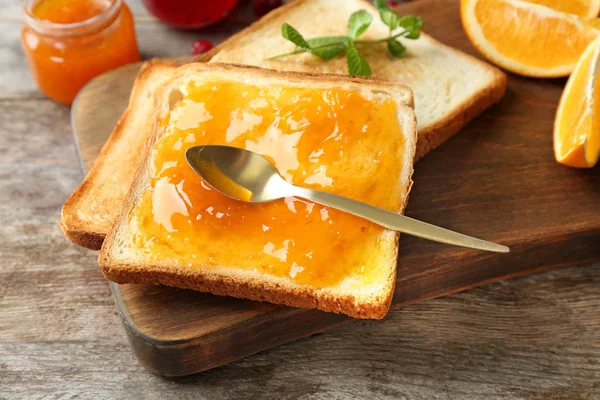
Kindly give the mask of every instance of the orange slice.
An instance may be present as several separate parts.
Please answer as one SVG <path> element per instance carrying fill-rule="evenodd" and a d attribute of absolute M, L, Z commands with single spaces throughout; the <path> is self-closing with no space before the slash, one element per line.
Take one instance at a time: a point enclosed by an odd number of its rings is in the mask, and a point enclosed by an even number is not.
<path fill-rule="evenodd" d="M 522 75 L 534 77 L 559 77 L 569 75 L 574 69 L 578 60 L 590 43 L 600 34 L 599 30 L 590 23 L 574 15 L 560 12 L 544 6 L 520 0 L 461 0 L 461 14 L 464 27 L 471 41 L 478 50 L 494 63 L 508 70 Z"/>
<path fill-rule="evenodd" d="M 600 153 L 600 38 L 587 48 L 570 78 L 566 86 L 560 101 L 555 121 L 554 136 L 554 148 L 556 160 L 563 164 L 574 167 L 587 168 L 592 167 L 597 163 Z"/>
<path fill-rule="evenodd" d="M 530 3 L 534 3 L 548 7 L 558 11 L 577 15 L 584 18 L 592 18 L 597 16 L 600 12 L 600 0 L 524 0 Z"/>

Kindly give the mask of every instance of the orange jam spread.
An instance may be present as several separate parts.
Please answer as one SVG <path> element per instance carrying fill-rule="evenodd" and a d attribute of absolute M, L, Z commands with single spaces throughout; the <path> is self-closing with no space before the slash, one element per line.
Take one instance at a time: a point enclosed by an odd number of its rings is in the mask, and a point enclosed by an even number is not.
<path fill-rule="evenodd" d="M 289 198 L 262 204 L 247 203 L 230 199 L 210 188 L 185 161 L 186 148 L 198 145 L 217 144 L 246 148 L 262 154 L 271 160 L 284 178 L 293 184 L 326 191 L 363 201 L 393 211 L 399 211 L 406 190 L 400 184 L 404 140 L 397 116 L 397 105 L 392 99 L 369 100 L 357 92 L 338 89 L 312 89 L 288 86 L 268 85 L 261 86 L 220 80 L 188 85 L 162 122 L 164 133 L 150 153 L 154 168 L 149 186 L 130 214 L 129 221 L 134 228 L 129 245 L 140 249 L 151 259 L 172 259 L 183 268 L 232 267 L 256 271 L 319 287 L 336 285 L 346 279 L 363 284 L 381 281 L 379 258 L 382 254 L 382 228 L 357 217 L 298 198 Z"/>
<path fill-rule="evenodd" d="M 101 73 L 120 66 L 140 60 L 132 14 L 128 7 L 120 0 L 39 0 L 30 6 L 21 34 L 21 39 L 31 72 L 42 92 L 56 101 L 67 104 L 71 104 L 79 90 L 90 80 Z"/>

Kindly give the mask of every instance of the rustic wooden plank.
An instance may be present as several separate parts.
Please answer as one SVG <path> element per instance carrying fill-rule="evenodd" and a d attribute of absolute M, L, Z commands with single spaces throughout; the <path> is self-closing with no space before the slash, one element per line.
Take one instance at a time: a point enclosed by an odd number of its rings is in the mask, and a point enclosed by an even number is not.
<path fill-rule="evenodd" d="M 39 92 L 29 72 L 20 42 L 20 22 L 16 21 L 8 21 L 0 20 L 0 98 L 15 97 L 29 98 L 34 97 L 44 97 Z"/>
<path fill-rule="evenodd" d="M 2 264 L 0 271 L 0 308 L 4 310 L 0 319 L 0 329 L 4 341 L 17 341 L 34 339 L 39 341 L 54 340 L 67 334 L 76 340 L 94 335 L 100 339 L 113 338 L 121 334 L 116 329 L 104 329 L 108 320 L 118 327 L 118 320 L 112 308 L 109 288 L 101 274 L 89 265 L 95 265 L 96 254 L 68 245 L 57 223 L 62 202 L 81 179 L 71 137 L 67 107 L 44 100 L 4 101 L 0 102 L 4 117 L 0 119 L 0 240 L 0 257 Z"/>
<path fill-rule="evenodd" d="M 246 358 L 232 364 L 183 379 L 163 379 L 148 373 L 137 364 L 123 335 L 107 285 L 95 267 L 95 254 L 71 245 L 63 237 L 57 222 L 61 203 L 81 179 L 69 132 L 68 108 L 40 99 L 0 100 L 0 222 L 0 399 L 94 399 L 143 398 L 147 399 L 284 398 L 333 399 L 337 398 L 472 399 L 600 399 L 600 298 L 600 264 L 571 268 L 499 283 L 392 311 L 384 322 L 361 321 Z M 4 66 L 6 46 L 0 41 L 0 65 Z M 0 89 L 8 86 L 5 80 L 17 76 L 0 74 Z M 0 31 L 7 31 L 5 23 L 0 22 Z"/>

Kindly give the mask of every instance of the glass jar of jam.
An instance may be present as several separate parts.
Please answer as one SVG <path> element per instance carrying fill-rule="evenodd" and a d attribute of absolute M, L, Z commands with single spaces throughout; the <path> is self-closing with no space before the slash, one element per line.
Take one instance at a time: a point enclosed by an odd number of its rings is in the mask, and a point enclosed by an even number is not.
<path fill-rule="evenodd" d="M 136 38 L 133 17 L 128 7 L 120 0 L 24 0 L 25 16 L 21 34 L 22 44 L 33 76 L 42 92 L 56 101 L 67 104 L 71 104 L 79 90 L 92 78 L 108 70 L 140 60 Z"/>
<path fill-rule="evenodd" d="M 176 28 L 191 29 L 204 27 L 225 18 L 236 5 L 239 0 L 143 0 L 143 3 L 149 12 L 162 21 Z"/>

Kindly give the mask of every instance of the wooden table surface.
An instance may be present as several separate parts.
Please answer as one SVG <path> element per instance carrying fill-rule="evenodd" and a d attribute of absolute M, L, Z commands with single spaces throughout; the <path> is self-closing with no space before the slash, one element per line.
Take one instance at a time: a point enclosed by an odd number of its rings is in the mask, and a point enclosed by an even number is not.
<path fill-rule="evenodd" d="M 96 266 L 96 253 L 76 247 L 64 238 L 58 224 L 61 204 L 82 179 L 69 124 L 69 108 L 52 102 L 39 93 L 30 77 L 19 43 L 20 7 L 16 0 L 0 0 L 0 399 L 118 399 L 225 399 L 229 398 L 318 399 L 356 398 L 385 399 L 600 399 L 600 264 L 574 266 L 521 279 L 506 281 L 392 311 L 384 321 L 358 321 L 194 376 L 178 379 L 164 379 L 146 372 L 136 361 L 130 349 L 107 283 Z M 188 55 L 190 43 L 199 37 L 217 41 L 248 23 L 250 14 L 244 11 L 226 23 L 206 31 L 181 32 L 168 29 L 148 16 L 138 2 L 129 1 L 136 17 L 139 42 L 144 57 Z"/>

